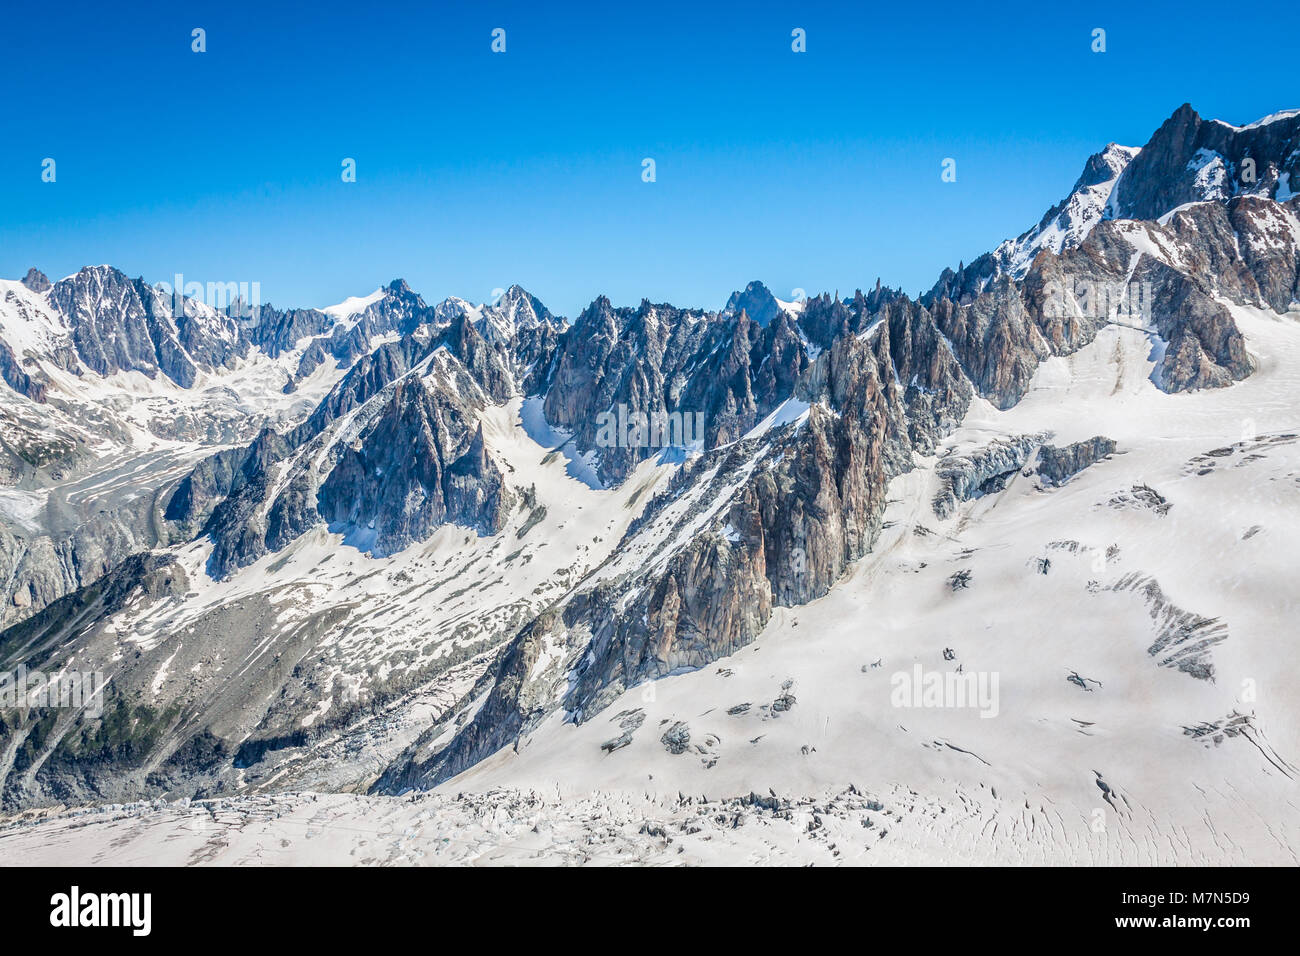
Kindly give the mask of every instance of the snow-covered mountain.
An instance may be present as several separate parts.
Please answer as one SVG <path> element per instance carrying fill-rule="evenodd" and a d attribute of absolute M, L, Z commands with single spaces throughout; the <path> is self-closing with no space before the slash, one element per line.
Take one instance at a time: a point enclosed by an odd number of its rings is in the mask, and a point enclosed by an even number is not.
<path fill-rule="evenodd" d="M 190 470 L 211 468 L 207 455 L 224 450 L 217 462 L 239 457 L 253 439 L 291 432 L 306 421 L 358 361 L 418 330 L 424 336 L 452 325 L 454 299 L 430 308 L 402 280 L 323 310 L 258 307 L 252 320 L 188 297 L 177 303 L 158 289 L 108 266 L 95 266 L 53 283 L 33 268 L 21 282 L 0 280 L 0 368 L 9 398 L 0 408 L 0 471 L 6 520 L 0 527 L 0 579 L 5 582 L 0 624 L 17 622 L 78 587 L 88 585 L 132 554 L 186 539 L 194 531 L 171 489 L 178 481 L 191 488 Z M 539 324 L 558 330 L 563 324 L 517 287 L 506 298 L 533 337 Z"/>
<path fill-rule="evenodd" d="M 386 815 L 412 834 L 489 808 L 492 822 L 468 829 L 454 859 L 517 845 L 544 859 L 569 859 L 574 835 L 600 828 L 606 851 L 646 859 L 838 861 L 1193 862 L 1294 861 L 1300 838 L 1294 807 L 1300 716 L 1285 690 L 1297 665 L 1278 648 L 1291 607 L 1286 531 L 1300 519 L 1295 392 L 1300 383 L 1300 200 L 1289 193 L 1300 147 L 1300 112 L 1234 128 L 1181 107 L 1140 150 L 1111 145 L 1090 159 L 1070 195 L 1029 232 L 941 278 L 919 301 L 887 287 L 785 303 L 754 281 L 717 312 L 597 298 L 570 324 L 516 285 L 484 306 L 452 298 L 431 307 L 402 281 L 320 310 L 261 309 L 256 324 L 190 301 L 174 316 L 168 299 L 106 267 L 0 285 L 0 368 L 11 393 L 0 436 L 10 460 L 0 495 L 0 568 L 8 588 L 0 667 L 106 673 L 106 716 L 63 710 L 0 716 L 0 782 L 9 808 L 158 798 L 221 798 L 230 813 L 313 817 L 303 791 L 371 794 L 329 799 L 330 820 Z M 194 811 L 188 805 L 127 811 L 179 829 Z M 393 861 L 433 851 L 417 838 L 387 848 Z M 406 811 L 391 798 L 413 790 L 434 792 Z M 954 703 L 968 676 L 977 701 Z"/>
<path fill-rule="evenodd" d="M 1057 254 L 1081 245 L 1097 224 L 1109 220 L 1165 220 L 1176 211 L 1201 203 L 1231 204 L 1234 199 L 1248 197 L 1285 203 L 1296 195 L 1294 184 L 1300 180 L 1300 111 L 1282 111 L 1240 128 L 1217 120 L 1204 120 L 1186 103 L 1159 128 L 1144 148 L 1128 147 L 1112 143 L 1090 158 L 1069 195 L 1046 213 L 1036 226 L 955 272 L 946 271 L 934 289 L 950 295 L 982 292 L 995 277 L 1006 274 L 1022 280 L 1041 250 Z"/>

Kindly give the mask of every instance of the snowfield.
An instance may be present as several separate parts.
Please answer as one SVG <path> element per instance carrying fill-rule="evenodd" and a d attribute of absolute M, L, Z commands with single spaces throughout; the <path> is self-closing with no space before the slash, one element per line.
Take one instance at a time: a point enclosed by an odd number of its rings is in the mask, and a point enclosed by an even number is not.
<path fill-rule="evenodd" d="M 1300 862 L 1300 656 L 1292 652 L 1300 497 L 1300 318 L 1230 305 L 1258 371 L 1230 388 L 1167 395 L 1150 381 L 1161 343 L 1138 330 L 1109 326 L 1084 350 L 1043 362 L 1025 399 L 1005 412 L 980 399 L 935 456 L 894 481 L 879 541 L 827 596 L 803 607 L 778 608 L 758 641 L 711 665 L 633 688 L 581 726 L 554 715 L 543 726 L 432 792 L 393 797 L 295 792 L 85 809 L 34 810 L 0 821 L 0 862 L 34 864 L 621 864 L 1065 864 L 1294 865 Z M 657 486 L 672 466 L 650 464 L 614 492 L 589 488 L 557 458 L 540 467 L 516 403 L 490 413 L 484 430 L 492 452 L 548 505 L 526 563 L 477 578 L 484 613 L 515 615 L 510 595 L 541 593 L 532 610 L 605 560 L 633 516 L 629 500 Z M 416 564 L 475 563 L 497 546 L 489 539 L 462 551 L 463 530 L 448 526 L 421 548 L 378 562 L 340 545 L 336 535 L 311 535 L 227 583 L 204 585 L 207 602 L 227 602 L 252 585 L 298 616 L 343 604 L 344 578 L 369 591 Z M 943 457 L 1046 430 L 1057 447 L 1102 434 L 1117 450 L 1056 488 L 1027 467 L 942 520 L 933 509 Z M 363 679 L 360 641 L 381 641 L 394 667 L 445 649 L 426 634 L 453 635 L 472 607 L 411 589 L 372 611 L 333 649 L 340 675 Z M 963 675 L 994 696 L 978 701 L 913 697 L 906 689 L 919 668 L 922 675 Z M 264 789 L 329 777 L 282 768 Z M 184 620 L 153 622 L 182 642 Z M 802 409 L 791 405 L 765 426 L 796 420 Z M 185 559 L 198 578 L 205 544 Z M 179 665 L 158 675 L 159 683 L 184 677 Z"/>

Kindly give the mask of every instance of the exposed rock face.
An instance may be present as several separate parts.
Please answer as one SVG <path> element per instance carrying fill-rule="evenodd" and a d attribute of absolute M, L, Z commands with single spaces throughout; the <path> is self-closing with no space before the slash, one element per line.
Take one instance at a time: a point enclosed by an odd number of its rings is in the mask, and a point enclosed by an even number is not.
<path fill-rule="evenodd" d="M 897 382 L 903 386 L 909 434 L 912 443 L 921 453 L 929 453 L 941 437 L 954 429 L 967 411 L 974 392 L 957 359 L 943 338 L 929 312 L 923 307 L 904 298 L 887 303 L 882 308 L 881 336 L 888 347 Z"/>
<path fill-rule="evenodd" d="M 1045 444 L 1038 449 L 1037 471 L 1047 485 L 1061 485 L 1090 465 L 1114 453 L 1116 449 L 1116 442 L 1101 435 L 1062 447 Z"/>
<path fill-rule="evenodd" d="M 1164 357 L 1155 373 L 1155 384 L 1167 391 L 1174 392 L 1210 387 L 1224 387 L 1251 374 L 1253 366 L 1246 352 L 1244 339 L 1228 311 L 1211 297 L 1195 280 L 1152 259 L 1144 259 L 1135 272 L 1135 280 L 1148 283 L 1153 290 L 1152 321 L 1167 344 Z"/>
<path fill-rule="evenodd" d="M 238 491 L 268 466 L 282 459 L 289 451 L 287 442 L 273 430 L 266 428 L 251 445 L 224 450 L 203 460 L 183 478 L 169 496 L 163 518 L 177 525 L 178 536 L 183 540 L 193 537 L 202 530 L 216 504 Z"/>
<path fill-rule="evenodd" d="M 47 393 L 47 387 L 45 382 L 29 375 L 23 367 L 18 357 L 6 343 L 0 342 L 0 377 L 13 390 L 37 402 L 45 402 Z"/>
<path fill-rule="evenodd" d="M 761 329 L 745 315 L 716 315 L 643 302 L 638 309 L 617 309 L 603 296 L 586 309 L 559 340 L 544 382 L 539 382 L 548 421 L 572 433 L 577 450 L 597 453 L 599 478 L 607 482 L 620 482 L 643 460 L 660 454 L 667 443 L 627 442 L 617 436 L 614 445 L 601 436 L 602 416 L 626 410 L 627 416 L 675 416 L 704 422 L 704 435 L 691 438 L 707 447 L 739 438 L 789 395 L 789 385 L 809 361 L 792 324 L 779 318 Z"/>
<path fill-rule="evenodd" d="M 1204 121 L 1189 104 L 1184 104 L 1160 127 L 1120 177 L 1115 190 L 1116 217 L 1153 220 L 1185 203 L 1209 200 L 1225 200 L 1245 192 L 1272 199 L 1282 185 L 1300 180 L 1300 112 L 1285 114 L 1245 127 L 1234 127 L 1216 120 Z M 1254 160 L 1253 172 L 1247 176 L 1246 159 Z"/>
<path fill-rule="evenodd" d="M 1069 354 L 1091 341 L 1103 325 L 1114 320 L 1154 332 L 1162 359 L 1152 381 L 1169 392 L 1227 386 L 1253 371 L 1240 330 L 1216 295 L 1247 305 L 1290 302 L 1294 294 L 1296 244 L 1284 242 L 1292 221 L 1289 207 L 1247 196 L 1224 206 L 1207 204 L 1176 212 L 1167 224 L 1101 221 L 1080 244 L 1057 255 L 1041 252 L 1018 284 L 1005 275 L 990 279 L 986 290 L 964 295 L 961 302 L 932 293 L 925 301 L 979 393 L 1003 409 L 1020 400 L 1040 362 L 1050 355 Z M 1277 255 L 1250 253 L 1252 249 L 1264 250 L 1276 243 Z M 1152 249 L 1165 250 L 1161 259 L 1151 254 Z"/>
<path fill-rule="evenodd" d="M 1010 407 L 1022 398 L 1039 363 L 1050 354 L 1050 348 L 1010 279 L 1003 278 L 988 292 L 982 293 L 968 305 L 957 305 L 944 298 L 936 302 L 933 309 L 936 323 L 951 342 L 965 371 L 980 393 L 1000 408 Z"/>
<path fill-rule="evenodd" d="M 33 267 L 27 271 L 22 281 L 23 285 L 34 292 L 41 293 L 48 291 L 51 287 L 51 283 L 44 273 Z"/>
<path fill-rule="evenodd" d="M 1046 435 L 1027 435 L 1004 441 L 995 441 L 969 454 L 950 456 L 941 460 L 936 467 L 936 474 L 942 479 L 943 489 L 933 501 L 934 513 L 941 518 L 949 518 L 958 503 L 1001 491 L 1025 464 Z"/>
<path fill-rule="evenodd" d="M 13 602 L 15 607 L 23 611 L 42 608 L 51 601 L 95 580 L 129 556 L 153 546 L 157 543 L 147 530 L 147 516 L 119 511 L 99 513 L 88 517 L 72 529 L 49 535 L 22 537 L 0 528 L 0 570 L 8 572 L 8 581 L 14 594 L 27 594 L 27 599 Z M 0 610 L 0 620 L 12 621 L 14 616 L 10 608 Z"/>
<path fill-rule="evenodd" d="M 668 752 L 675 755 L 684 753 L 690 744 L 690 736 L 689 727 L 685 722 L 677 721 L 661 736 L 661 742 Z"/>
<path fill-rule="evenodd" d="M 354 529 L 359 541 L 377 554 L 393 553 L 423 538 L 450 519 L 489 535 L 499 530 L 514 498 L 505 488 L 502 474 L 485 452 L 481 426 L 472 431 L 465 409 L 447 401 L 446 396 L 420 379 L 398 381 L 392 397 L 347 449 L 317 491 L 317 510 L 331 526 Z"/>
<path fill-rule="evenodd" d="M 171 715 L 159 715 L 149 707 L 137 704 L 111 682 L 100 691 L 104 720 L 91 718 L 78 708 L 9 709 L 0 714 L 0 806 L 22 806 L 55 798 L 82 802 L 100 797 L 104 785 L 120 795 L 120 780 L 136 776 L 135 794 L 142 791 L 144 757 Z M 21 665 L 49 676 L 60 671 L 67 661 L 58 654 L 73 640 L 86 641 L 86 631 L 132 602 L 148 604 L 181 596 L 189 588 L 184 573 L 170 557 L 136 554 L 127 558 L 93 585 L 58 599 L 34 616 L 0 633 L 0 668 L 9 673 Z M 85 685 L 88 696 L 94 685 Z"/>
<path fill-rule="evenodd" d="M 1258 298 L 1275 311 L 1284 313 L 1293 303 L 1300 302 L 1300 256 L 1295 242 L 1288 240 L 1294 234 L 1295 224 L 1300 221 L 1300 197 L 1291 199 L 1285 203 L 1274 203 L 1254 197 L 1240 197 L 1228 203 L 1227 212 L 1232 230 L 1237 239 L 1236 247 L 1258 289 Z M 1210 262 L 1204 273 L 1213 276 L 1228 271 Z M 1249 289 L 1247 285 L 1238 301 L 1249 302 Z M 1226 235 L 1221 245 L 1227 246 Z"/>
<path fill-rule="evenodd" d="M 160 372 L 185 389 L 193 385 L 199 368 L 230 365 L 248 351 L 236 320 L 187 299 L 184 313 L 172 315 L 172 303 L 141 279 L 132 280 L 114 268 L 101 266 L 89 267 L 53 285 L 48 293 L 50 302 L 68 320 L 78 356 L 87 367 L 103 376 L 120 371 L 138 371 L 152 378 Z"/>
<path fill-rule="evenodd" d="M 291 309 L 284 312 L 267 302 L 258 309 L 257 324 L 246 332 L 252 342 L 273 358 L 277 358 L 283 353 L 292 350 L 300 340 L 320 336 L 333 326 L 334 320 L 323 312 L 313 309 Z M 318 338 L 313 344 L 323 351 L 327 351 Z"/>
<path fill-rule="evenodd" d="M 179 485 L 167 508 L 167 517 L 190 529 L 202 515 L 211 514 L 203 528 L 216 542 L 209 564 L 210 572 L 221 578 L 296 539 L 321 522 L 347 534 L 351 543 L 377 554 L 391 553 L 426 537 L 445 522 L 458 522 L 486 534 L 495 533 L 516 500 L 484 448 L 476 412 L 508 398 L 514 383 L 506 355 L 482 338 L 463 314 L 433 339 L 425 329 L 383 345 L 359 361 L 306 422 L 287 437 L 264 435 L 246 452 L 217 455 Z"/>
<path fill-rule="evenodd" d="M 781 308 L 775 297 L 765 285 L 757 280 L 749 283 L 743 291 L 734 292 L 728 300 L 724 309 L 724 314 L 735 315 L 745 312 L 752 321 L 762 327 L 767 325 L 781 312 Z"/>

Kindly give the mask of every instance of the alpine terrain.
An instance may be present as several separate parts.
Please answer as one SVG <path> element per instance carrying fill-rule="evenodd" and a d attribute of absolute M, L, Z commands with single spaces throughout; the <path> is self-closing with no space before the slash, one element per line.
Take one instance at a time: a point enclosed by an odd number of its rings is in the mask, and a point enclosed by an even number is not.
<path fill-rule="evenodd" d="M 598 297 L 575 318 L 558 317 L 518 285 L 488 304 L 426 300 L 401 279 L 330 308 L 215 307 L 99 265 L 53 282 L 36 269 L 0 287 L 0 692 L 0 862 L 1297 864 L 1300 855 L 1300 656 L 1293 652 L 1300 475 L 1300 109 L 1236 127 L 1181 106 L 1141 148 L 1110 144 L 1088 160 L 1069 194 L 1023 234 L 941 276 L 918 298 L 881 284 L 786 302 L 753 281 L 716 311 Z M 103 675 L 98 697 L 48 706 L 72 675 Z"/>

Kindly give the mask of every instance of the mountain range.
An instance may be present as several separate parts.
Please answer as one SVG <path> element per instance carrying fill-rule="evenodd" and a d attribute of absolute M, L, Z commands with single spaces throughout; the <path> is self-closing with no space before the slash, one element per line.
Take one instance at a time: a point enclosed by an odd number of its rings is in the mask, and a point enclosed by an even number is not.
<path fill-rule="evenodd" d="M 712 801 L 754 797 L 743 813 L 788 813 L 767 780 L 799 795 L 834 787 L 854 813 L 875 813 L 854 783 L 908 787 L 946 779 L 945 805 L 957 808 L 985 783 L 1032 806 L 1044 792 L 1120 814 L 1137 812 L 1108 771 L 1062 756 L 1082 784 L 1046 781 L 1015 741 L 1054 729 L 1046 747 L 1098 746 L 1121 766 L 1174 766 L 1231 748 L 1232 762 L 1197 765 L 1187 778 L 1261 787 L 1260 804 L 1293 800 L 1300 729 L 1293 704 L 1240 696 L 1243 679 L 1278 685 L 1297 665 L 1272 664 L 1284 635 L 1286 526 L 1300 516 L 1294 391 L 1300 367 L 1300 111 L 1281 112 L 1238 128 L 1180 106 L 1141 148 L 1109 144 L 1088 160 L 1069 194 L 1023 234 L 942 275 L 919 297 L 886 286 L 784 301 L 753 281 L 716 311 L 598 297 L 570 321 L 517 285 L 483 306 L 451 297 L 431 306 L 402 280 L 327 309 L 213 307 L 99 265 L 53 282 L 35 269 L 0 289 L 0 670 L 103 672 L 109 684 L 101 716 L 69 708 L 0 710 L 0 799 L 7 810 L 148 800 L 247 800 L 273 793 L 403 794 L 572 784 L 586 791 L 713 792 Z M 955 669 L 983 648 L 1002 659 L 1004 716 L 886 740 L 883 727 L 914 720 L 861 701 L 873 670 Z M 1267 858 L 1295 856 L 1300 820 L 1268 836 L 1226 795 L 1207 811 Z M 1155 820 L 1191 813 L 1182 780 L 1150 796 Z M 676 415 L 705 423 L 699 440 L 672 443 L 647 425 Z M 838 661 L 824 678 L 786 674 L 820 658 Z M 1185 859 L 1214 857 L 1209 838 L 1189 839 Z M 1052 860 L 1037 829 L 1012 839 Z M 1166 860 L 1136 836 L 1122 853 Z M 1178 556 L 1206 555 L 1195 573 Z M 611 419 L 625 441 L 601 437 Z"/>

